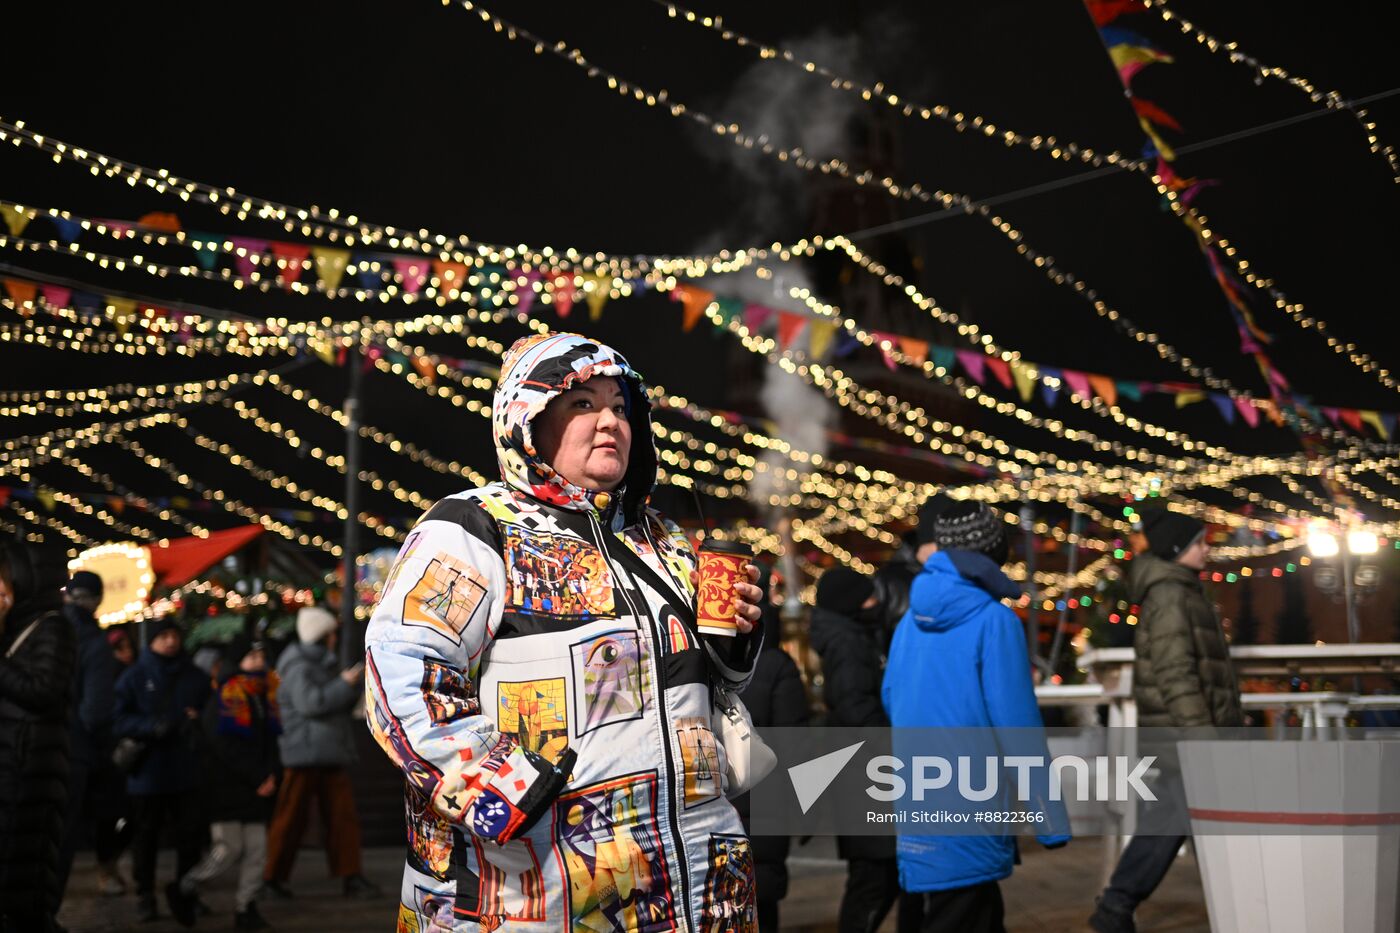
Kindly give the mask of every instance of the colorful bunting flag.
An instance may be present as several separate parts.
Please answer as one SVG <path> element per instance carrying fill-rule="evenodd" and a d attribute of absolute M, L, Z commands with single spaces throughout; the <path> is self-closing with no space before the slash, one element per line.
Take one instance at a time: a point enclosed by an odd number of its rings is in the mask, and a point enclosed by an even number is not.
<path fill-rule="evenodd" d="M 743 320 L 744 325 L 750 334 L 757 335 L 772 317 L 775 312 L 772 308 L 756 304 L 747 306 L 744 311 Z"/>
<path fill-rule="evenodd" d="M 1059 370 L 1040 366 L 1041 389 L 1042 397 L 1047 407 L 1054 408 L 1058 395 L 1058 386 L 1063 373 Z"/>
<path fill-rule="evenodd" d="M 179 233 L 182 228 L 178 216 L 172 213 L 156 211 L 142 215 L 137 221 L 138 225 L 152 230 L 169 233 Z"/>
<path fill-rule="evenodd" d="M 1212 402 L 1217 408 L 1227 425 L 1233 425 L 1237 412 L 1235 401 L 1229 395 L 1222 393 L 1210 393 L 1210 398 Z"/>
<path fill-rule="evenodd" d="M 222 240 L 212 234 L 190 231 L 187 241 L 195 251 L 196 263 L 206 271 L 212 271 L 216 266 L 222 244 Z"/>
<path fill-rule="evenodd" d="M 276 261 L 277 275 L 281 277 L 284 283 L 284 287 L 290 290 L 290 286 L 299 281 L 306 261 L 310 255 L 310 248 L 301 244 L 275 242 L 270 245 L 273 256 Z"/>
<path fill-rule="evenodd" d="M 55 310 L 69 307 L 72 300 L 72 289 L 55 285 L 40 285 L 40 293 L 45 304 L 50 310 Z"/>
<path fill-rule="evenodd" d="M 1110 407 L 1115 407 L 1117 400 L 1117 389 L 1115 381 L 1108 377 L 1096 374 L 1087 376 L 1089 383 L 1097 395 Z"/>
<path fill-rule="evenodd" d="M 320 288 L 327 292 L 333 292 L 338 288 L 351 257 L 350 251 L 326 247 L 317 247 L 312 249 L 313 261 Z"/>
<path fill-rule="evenodd" d="M 786 350 L 795 344 L 796 340 L 807 324 L 807 317 L 800 315 L 780 311 L 778 315 L 778 325 L 777 330 L 779 349 Z"/>
<path fill-rule="evenodd" d="M 985 356 L 986 365 L 998 382 L 1008 389 L 1012 387 L 1013 382 L 1008 362 L 998 355 Z"/>
<path fill-rule="evenodd" d="M 30 222 L 31 216 L 28 212 L 16 205 L 3 211 L 6 225 L 12 236 L 19 237 Z"/>
<path fill-rule="evenodd" d="M 430 385 L 435 383 L 437 372 L 434 362 L 430 357 L 424 356 L 414 356 L 412 359 L 412 364 L 422 379 Z"/>
<path fill-rule="evenodd" d="M 1136 401 L 1141 401 L 1144 389 L 1144 384 L 1139 382 L 1129 381 L 1117 381 L 1115 385 L 1118 396 Z"/>
<path fill-rule="evenodd" d="M 41 487 L 36 491 L 36 495 L 45 510 L 51 512 L 54 510 L 56 499 L 54 492 L 50 489 Z"/>
<path fill-rule="evenodd" d="M 928 341 L 905 337 L 900 337 L 896 339 L 903 355 L 916 365 L 921 366 L 928 360 L 929 346 Z"/>
<path fill-rule="evenodd" d="M 1028 403 L 1032 397 L 1037 380 L 1032 367 L 1027 363 L 1014 359 L 1010 364 L 1013 378 L 1019 395 L 1023 403 Z"/>
<path fill-rule="evenodd" d="M 1085 399 L 1092 399 L 1092 391 L 1086 374 L 1078 371 L 1066 369 L 1063 373 L 1063 380 L 1073 394 Z"/>
<path fill-rule="evenodd" d="M 1206 399 L 1206 392 L 1192 390 L 1194 391 L 1184 391 L 1177 394 L 1175 402 L 1177 408 L 1179 409 Z"/>
<path fill-rule="evenodd" d="M 393 259 L 393 266 L 404 292 L 409 295 L 417 295 L 426 283 L 429 272 L 429 262 L 425 259 L 400 257 Z"/>
<path fill-rule="evenodd" d="M 1249 426 L 1253 428 L 1257 427 L 1259 420 L 1259 412 L 1251 399 L 1243 397 L 1236 397 L 1234 400 L 1237 408 L 1241 415 Z"/>
<path fill-rule="evenodd" d="M 955 351 L 950 347 L 935 345 L 931 347 L 931 357 L 937 370 L 946 375 L 950 375 L 955 365 L 956 357 Z"/>
<path fill-rule="evenodd" d="M 985 381 L 986 376 L 985 372 L 987 357 L 979 351 L 971 350 L 960 350 L 955 353 L 957 361 L 977 385 L 982 385 Z"/>
<path fill-rule="evenodd" d="M 229 241 L 233 248 L 235 256 L 235 264 L 238 275 L 245 278 L 251 275 L 257 268 L 257 258 L 267 251 L 268 247 L 267 241 L 244 237 L 232 237 Z"/>
<path fill-rule="evenodd" d="M 592 286 L 587 292 L 586 302 L 588 303 L 590 320 L 594 322 L 600 320 L 603 308 L 609 299 L 612 285 L 612 278 L 609 274 L 602 272 L 597 272 L 589 280 Z"/>
<path fill-rule="evenodd" d="M 809 354 L 812 359 L 817 360 L 824 359 L 829 349 L 837 331 L 837 325 L 829 321 L 821 320 L 813 320 L 809 327 Z"/>
<path fill-rule="evenodd" d="M 537 294 L 534 287 L 541 277 L 539 270 L 533 270 L 516 280 L 515 294 L 517 299 L 516 306 L 519 314 L 528 316 L 532 309 Z"/>
<path fill-rule="evenodd" d="M 7 277 L 3 281 L 6 290 L 11 300 L 15 303 L 16 309 L 20 314 L 27 317 L 32 315 L 34 311 L 34 302 L 37 295 L 37 285 L 33 282 Z"/>
<path fill-rule="evenodd" d="M 573 307 L 576 289 L 572 273 L 567 273 L 555 280 L 555 286 L 552 298 L 555 311 L 562 318 L 566 318 Z"/>
<path fill-rule="evenodd" d="M 716 298 L 714 304 L 716 321 L 715 326 L 717 330 L 725 330 L 731 322 L 738 322 L 742 317 L 744 309 L 743 303 L 736 299 Z"/>
<path fill-rule="evenodd" d="M 134 300 L 124 299 L 108 296 L 106 300 L 106 310 L 108 317 L 120 335 L 125 335 L 135 317 L 136 302 Z"/>
<path fill-rule="evenodd" d="M 1121 15 L 1139 13 L 1145 9 L 1140 0 L 1086 0 L 1086 5 L 1096 25 L 1102 27 L 1111 23 Z"/>
<path fill-rule="evenodd" d="M 1360 411 L 1361 420 L 1366 423 L 1370 424 L 1375 430 L 1378 436 L 1384 441 L 1388 441 L 1390 436 L 1388 428 L 1382 420 L 1379 412 L 1371 410 Z"/>
<path fill-rule="evenodd" d="M 704 313 L 705 309 L 714 301 L 714 293 L 694 286 L 681 283 L 677 285 L 672 292 L 672 300 L 681 302 L 683 309 L 683 330 L 689 332 Z"/>
<path fill-rule="evenodd" d="M 436 288 L 439 295 L 454 301 L 467 286 L 467 267 L 464 263 L 433 259 L 432 263 L 433 275 L 436 279 Z"/>
<path fill-rule="evenodd" d="M 80 221 L 59 217 L 49 216 L 49 220 L 53 225 L 59 238 L 68 245 L 74 242 L 81 233 L 82 226 Z"/>
<path fill-rule="evenodd" d="M 1156 104 L 1140 97 L 1134 96 L 1129 99 L 1133 107 L 1140 118 L 1149 122 L 1181 132 L 1182 128 L 1178 121 Z"/>

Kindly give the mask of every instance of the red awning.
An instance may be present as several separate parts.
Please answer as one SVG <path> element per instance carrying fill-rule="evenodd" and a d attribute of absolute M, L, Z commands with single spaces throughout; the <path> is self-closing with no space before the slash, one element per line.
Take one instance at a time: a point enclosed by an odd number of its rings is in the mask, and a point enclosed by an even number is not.
<path fill-rule="evenodd" d="M 190 537 L 171 539 L 163 545 L 150 546 L 152 569 L 156 575 L 158 585 L 173 587 L 183 584 L 225 557 L 236 552 L 263 533 L 263 526 L 252 525 L 212 532 L 206 538 Z"/>

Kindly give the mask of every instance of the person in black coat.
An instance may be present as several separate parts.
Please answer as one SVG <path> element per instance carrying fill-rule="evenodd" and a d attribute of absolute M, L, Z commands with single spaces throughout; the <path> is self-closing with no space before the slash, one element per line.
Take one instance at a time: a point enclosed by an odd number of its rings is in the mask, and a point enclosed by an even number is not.
<path fill-rule="evenodd" d="M 872 579 L 848 568 L 838 567 L 826 571 L 818 582 L 811 626 L 811 644 L 822 659 L 823 697 L 827 710 L 826 725 L 833 727 L 889 727 L 889 720 L 880 698 L 883 677 L 882 610 Z M 894 836 L 843 836 L 838 838 L 838 853 L 848 864 L 847 881 L 839 912 L 838 927 L 841 933 L 874 933 L 897 900 L 900 904 L 899 923 L 901 930 L 918 929 L 919 917 L 899 890 Z"/>
<path fill-rule="evenodd" d="M 275 698 L 270 687 L 263 645 L 241 635 L 225 648 L 219 673 L 220 687 L 205 707 L 203 715 L 205 749 L 203 793 L 207 801 L 212 846 L 204 859 L 181 878 L 171 907 L 178 920 L 189 923 L 196 915 L 198 886 L 239 865 L 234 924 L 236 930 L 263 930 L 268 928 L 253 899 L 261 885 L 266 852 L 266 827 L 272 813 L 280 768 L 277 739 L 281 731 Z"/>
<path fill-rule="evenodd" d="M 756 728 L 802 726 L 808 722 L 810 713 L 805 687 L 796 664 L 781 644 L 781 621 L 778 610 L 768 598 L 770 576 L 761 566 L 760 587 L 763 591 L 761 620 L 762 644 L 750 682 L 740 695 Z M 787 836 L 762 835 L 751 838 L 754 859 L 759 933 L 775 933 L 779 926 L 779 903 L 787 894 L 788 876 L 786 865 L 791 839 Z M 750 798 L 747 793 L 733 800 L 747 831 L 749 825 Z"/>
<path fill-rule="evenodd" d="M 133 813 L 133 872 L 141 920 L 157 917 L 154 887 L 156 858 L 163 827 L 169 822 L 175 826 L 178 878 L 190 870 L 199 859 L 204 825 L 197 789 L 203 776 L 199 747 L 199 718 L 211 692 L 210 679 L 193 665 L 182 649 L 182 634 L 172 617 L 155 623 L 150 645 L 116 683 L 115 735 L 144 742 L 146 750 L 126 780 Z"/>
<path fill-rule="evenodd" d="M 111 756 L 113 743 L 111 736 L 115 683 L 120 670 L 96 617 L 96 611 L 103 598 L 103 581 L 98 575 L 89 571 L 77 571 L 69 580 L 64 590 L 62 613 L 73 629 L 77 650 L 73 681 L 70 757 L 71 767 L 69 793 L 71 802 L 65 832 L 59 889 L 65 889 L 76 849 L 86 828 L 92 825 L 94 785 Z M 103 866 L 103 886 L 115 877 L 114 866 Z"/>
<path fill-rule="evenodd" d="M 9 543 L 0 548 L 0 933 L 48 933 L 60 930 L 55 919 L 61 898 L 59 879 L 69 765 L 69 709 L 75 650 L 73 630 L 59 612 L 61 587 L 67 574 L 61 555 Z"/>

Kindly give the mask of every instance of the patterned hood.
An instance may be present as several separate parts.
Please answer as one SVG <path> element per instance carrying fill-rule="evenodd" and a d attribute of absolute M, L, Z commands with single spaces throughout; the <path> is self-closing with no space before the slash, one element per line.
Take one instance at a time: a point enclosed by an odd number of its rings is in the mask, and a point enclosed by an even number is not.
<path fill-rule="evenodd" d="M 657 457 L 652 437 L 650 404 L 643 381 L 621 354 L 606 345 L 573 333 L 549 333 L 530 336 L 517 341 L 504 355 L 492 411 L 493 434 L 502 479 L 513 488 L 549 504 L 579 511 L 608 512 L 613 506 L 615 493 L 581 488 L 565 480 L 535 451 L 531 422 L 556 395 L 595 376 L 618 377 L 626 389 L 632 440 L 626 476 L 620 490 L 623 523 L 629 525 L 639 520 L 656 481 Z"/>

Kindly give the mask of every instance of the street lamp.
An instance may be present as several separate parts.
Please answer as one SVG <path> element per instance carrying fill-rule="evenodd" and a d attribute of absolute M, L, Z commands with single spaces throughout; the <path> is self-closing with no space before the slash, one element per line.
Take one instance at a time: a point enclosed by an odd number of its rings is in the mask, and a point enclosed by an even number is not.
<path fill-rule="evenodd" d="M 1354 527 L 1337 534 L 1324 528 L 1315 528 L 1310 531 L 1307 541 L 1308 549 L 1314 557 L 1324 559 L 1340 556 L 1343 597 L 1346 606 L 1349 641 L 1354 644 L 1359 641 L 1358 584 L 1368 589 L 1373 588 L 1373 575 L 1367 574 L 1364 582 L 1359 581 L 1363 568 L 1355 568 L 1353 557 L 1372 555 L 1379 551 L 1379 539 L 1373 531 Z M 1325 592 L 1335 592 L 1335 582 L 1329 582 L 1329 574 L 1319 574 L 1315 579 Z"/>

